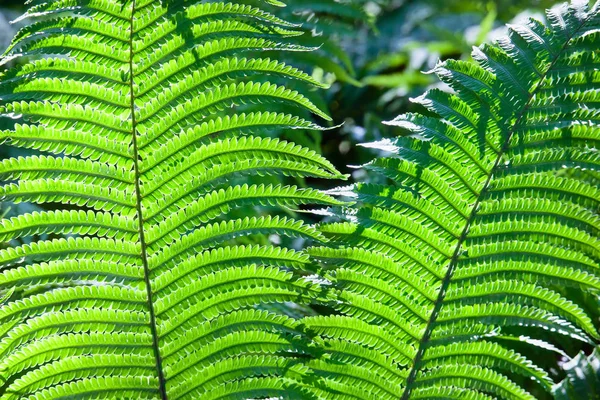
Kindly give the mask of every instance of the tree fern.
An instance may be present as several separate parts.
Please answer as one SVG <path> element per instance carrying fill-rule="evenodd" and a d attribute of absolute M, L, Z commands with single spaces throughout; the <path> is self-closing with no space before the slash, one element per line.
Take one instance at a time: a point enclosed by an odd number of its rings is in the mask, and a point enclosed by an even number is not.
<path fill-rule="evenodd" d="M 33 0 L 23 18 L 30 21 L 16 36 L 2 61 L 18 59 L 20 66 L 4 72 L 0 84 L 1 141 L 33 151 L 31 156 L 2 160 L 0 171 L 4 183 L 0 189 L 4 201 L 36 203 L 45 208 L 0 220 L 0 240 L 8 243 L 0 252 L 2 304 L 0 308 L 0 393 L 5 399 L 82 398 L 123 398 L 216 399 L 272 396 L 303 397 L 304 366 L 300 362 L 309 350 L 295 320 L 256 308 L 257 304 L 310 301 L 321 289 L 297 273 L 309 262 L 306 253 L 235 239 L 243 236 L 284 235 L 324 242 L 323 234 L 301 221 L 265 212 L 263 206 L 335 205 L 340 203 L 319 191 L 271 183 L 246 183 L 246 175 L 342 178 L 331 164 L 312 151 L 261 134 L 273 128 L 319 128 L 303 116 L 306 109 L 325 119 L 329 118 L 304 95 L 276 83 L 286 79 L 319 86 L 309 75 L 276 60 L 278 52 L 311 50 L 293 43 L 298 27 L 254 6 L 239 3 L 135 0 Z M 286 104 L 286 114 L 269 110 L 269 104 Z M 246 104 L 263 104 L 260 111 L 244 109 Z"/>
<path fill-rule="evenodd" d="M 356 197 L 358 206 L 338 212 L 345 221 L 323 225 L 321 230 L 338 245 L 311 248 L 310 253 L 322 263 L 324 277 L 330 281 L 337 300 L 331 304 L 342 315 L 308 318 L 303 323 L 317 334 L 326 354 L 308 364 L 321 380 L 314 390 L 321 397 L 335 399 L 535 399 L 526 389 L 551 391 L 552 382 L 547 372 L 515 350 L 537 345 L 546 358 L 554 358 L 552 350 L 560 352 L 561 337 L 593 344 L 599 338 L 596 323 L 582 306 L 566 297 L 566 289 L 583 292 L 600 290 L 599 192 L 600 141 L 598 97 L 598 58 L 600 18 L 598 5 L 590 10 L 582 1 L 549 10 L 547 24 L 532 20 L 525 26 L 510 26 L 508 37 L 493 45 L 485 45 L 472 51 L 476 63 L 450 60 L 439 64 L 434 71 L 453 91 L 432 90 L 414 101 L 427 111 L 402 115 L 388 123 L 409 132 L 399 138 L 365 145 L 389 153 L 363 166 L 381 176 L 381 183 L 362 183 L 336 192 Z"/>

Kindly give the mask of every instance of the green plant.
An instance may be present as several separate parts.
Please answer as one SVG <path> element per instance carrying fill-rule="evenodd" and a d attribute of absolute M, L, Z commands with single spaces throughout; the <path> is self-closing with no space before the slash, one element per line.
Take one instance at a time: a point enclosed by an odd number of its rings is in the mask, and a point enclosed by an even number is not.
<path fill-rule="evenodd" d="M 600 190 L 599 68 L 600 14 L 598 5 L 589 10 L 585 3 L 579 2 L 549 10 L 547 24 L 532 20 L 525 26 L 512 26 L 506 39 L 473 50 L 476 63 L 450 60 L 439 64 L 434 71 L 454 92 L 433 89 L 414 101 L 426 111 L 401 115 L 388 124 L 403 129 L 407 134 L 364 146 L 388 153 L 363 166 L 377 175 L 366 182 L 336 192 L 356 198 L 358 206 L 337 210 L 342 222 L 325 224 L 320 228 L 335 244 L 308 250 L 322 264 L 323 274 L 331 283 L 336 299 L 331 305 L 338 314 L 307 318 L 302 322 L 317 334 L 326 355 L 307 364 L 321 379 L 314 392 L 333 399 L 533 399 L 548 395 L 553 385 L 549 373 L 535 364 L 556 364 L 554 355 L 564 340 L 592 344 L 599 339 L 595 310 L 586 310 L 577 295 L 589 292 L 597 297 L 600 286 L 599 210 Z M 538 356 L 533 361 L 524 356 L 535 345 Z"/>
<path fill-rule="evenodd" d="M 582 352 L 565 364 L 562 369 L 566 371 L 567 376 L 563 381 L 553 387 L 552 392 L 556 400 L 566 400 L 575 399 L 588 400 L 597 399 L 600 393 L 600 360 L 598 356 L 599 350 L 597 346 L 589 357 Z"/>
<path fill-rule="evenodd" d="M 314 152 L 264 135 L 272 128 L 320 128 L 302 116 L 305 110 L 328 119 L 307 97 L 280 84 L 290 80 L 322 86 L 305 73 L 268 57 L 282 52 L 311 50 L 293 43 L 298 27 L 258 8 L 239 3 L 135 0 L 33 0 L 24 18 L 33 20 L 17 34 L 1 61 L 19 60 L 19 66 L 2 73 L 0 87 L 1 142 L 31 150 L 33 155 L 2 160 L 0 194 L 5 201 L 38 203 L 45 209 L 0 220 L 0 240 L 9 243 L 0 250 L 2 305 L 0 309 L 0 393 L 3 398 L 191 398 L 214 399 L 301 394 L 302 360 L 309 350 L 295 320 L 256 308 L 260 304 L 310 301 L 322 290 L 299 273 L 309 261 L 303 252 L 269 245 L 265 237 L 290 236 L 320 241 L 324 237 L 311 226 L 272 210 L 306 204 L 336 205 L 340 202 L 318 191 L 279 184 L 246 184 L 249 174 L 254 182 L 262 176 L 342 178 L 332 165 Z M 286 113 L 268 111 L 273 103 L 286 104 Z M 262 102 L 260 112 L 247 107 Z"/>
<path fill-rule="evenodd" d="M 280 130 L 319 130 L 314 118 L 327 119 L 324 99 L 312 93 L 323 81 L 286 64 L 313 64 L 353 84 L 350 61 L 329 37 L 367 14 L 342 2 L 291 2 L 291 12 L 278 11 L 280 1 L 235 3 L 176 0 L 33 0 L 23 20 L 27 22 L 0 61 L 18 65 L 0 74 L 0 141 L 27 155 L 0 161 L 2 209 L 0 213 L 0 384 L 1 399 L 93 398 L 226 399 L 282 398 L 291 399 L 540 399 L 581 388 L 566 363 L 568 380 L 557 386 L 558 355 L 576 354 L 575 341 L 591 348 L 598 340 L 600 152 L 599 91 L 600 5 L 589 10 L 582 1 L 548 11 L 548 22 L 511 27 L 509 38 L 474 50 L 475 62 L 448 60 L 434 70 L 453 91 L 431 90 L 413 103 L 421 112 L 401 115 L 388 124 L 406 131 L 404 136 L 363 145 L 387 153 L 364 166 L 369 172 L 368 181 L 326 193 L 285 185 L 306 178 L 344 179 L 332 164 L 313 151 L 275 138 Z M 316 228 L 295 218 L 294 209 L 313 204 L 328 207 L 337 221 Z M 317 20 L 329 21 L 324 46 L 311 55 L 319 41 Z M 343 203 L 331 195 L 351 196 L 357 204 Z M 298 251 L 307 240 L 315 246 Z"/>

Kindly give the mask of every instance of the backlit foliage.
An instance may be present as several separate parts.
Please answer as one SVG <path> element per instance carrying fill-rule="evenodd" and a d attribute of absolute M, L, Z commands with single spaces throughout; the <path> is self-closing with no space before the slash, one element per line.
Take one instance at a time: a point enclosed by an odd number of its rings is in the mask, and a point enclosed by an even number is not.
<path fill-rule="evenodd" d="M 34 155 L 4 160 L 0 166 L 3 183 L 0 193 L 4 201 L 36 203 L 46 208 L 0 220 L 0 240 L 11 243 L 0 251 L 0 287 L 5 298 L 0 310 L 0 393 L 5 399 L 86 398 L 122 398 L 217 399 L 300 393 L 301 359 L 308 350 L 294 319 L 257 309 L 256 304 L 310 301 L 321 289 L 296 273 L 309 261 L 305 253 L 253 241 L 240 242 L 235 238 L 277 235 L 323 241 L 322 234 L 300 220 L 264 212 L 276 206 L 294 207 L 305 204 L 338 205 L 338 201 L 316 190 L 245 180 L 247 176 L 343 178 L 330 163 L 312 151 L 262 134 L 276 128 L 314 129 L 319 127 L 303 117 L 305 109 L 325 119 L 329 118 L 305 96 L 280 84 L 284 80 L 319 86 L 309 75 L 276 60 L 281 52 L 311 50 L 294 43 L 298 27 L 256 7 L 242 3 L 134 0 L 33 1 L 23 18 L 29 21 L 3 56 L 3 62 L 17 60 L 20 66 L 4 72 L 0 85 L 0 115 L 9 128 L 0 132 L 0 140 L 10 145 L 33 150 Z M 270 111 L 270 104 L 286 104 L 286 113 Z M 262 104 L 261 111 L 244 111 L 245 104 Z"/>
<path fill-rule="evenodd" d="M 309 252 L 322 263 L 324 276 L 331 281 L 338 300 L 331 305 L 342 315 L 309 318 L 303 322 L 320 336 L 326 355 L 308 364 L 322 380 L 314 392 L 330 399 L 536 399 L 518 383 L 533 380 L 548 393 L 553 385 L 548 373 L 516 351 L 515 346 L 540 345 L 538 352 L 552 359 L 560 336 L 593 344 L 599 337 L 594 321 L 582 306 L 566 297 L 565 293 L 595 292 L 600 289 L 599 204 L 600 131 L 599 80 L 600 17 L 597 6 L 590 10 L 582 1 L 548 11 L 548 24 L 532 20 L 525 26 L 510 26 L 508 38 L 473 50 L 474 63 L 450 60 L 439 64 L 434 71 L 454 92 L 432 90 L 415 100 L 430 113 L 403 114 L 388 123 L 407 132 L 399 138 L 365 145 L 388 153 L 363 166 L 387 183 L 359 183 L 352 190 L 358 206 L 337 213 L 345 221 L 323 225 L 321 231 L 338 245 L 314 248 Z"/>

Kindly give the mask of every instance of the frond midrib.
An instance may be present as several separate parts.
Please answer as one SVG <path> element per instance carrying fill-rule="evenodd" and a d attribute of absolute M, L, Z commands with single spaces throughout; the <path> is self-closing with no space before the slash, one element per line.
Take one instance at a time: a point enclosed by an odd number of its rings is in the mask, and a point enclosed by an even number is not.
<path fill-rule="evenodd" d="M 561 47 L 556 53 L 543 74 L 539 76 L 538 82 L 533 90 L 527 94 L 528 98 L 507 133 L 501 148 L 491 169 L 489 170 L 487 178 L 480 190 L 475 202 L 472 207 L 449 263 L 430 317 L 428 321 L 424 332 L 418 345 L 418 349 L 412 363 L 410 372 L 406 381 L 405 389 L 400 400 L 409 400 L 412 389 L 412 386 L 415 382 L 427 345 L 432 333 L 438 315 L 444 302 L 446 293 L 447 292 L 464 243 L 468 236 L 470 227 L 477 217 L 479 206 L 489 189 L 492 180 L 505 154 L 510 150 L 511 144 L 511 140 L 518 127 L 526 113 L 531 106 L 537 92 L 542 88 L 542 84 L 546 76 L 550 73 L 571 40 L 586 24 L 593 15 L 590 13 L 587 18 L 583 20 L 565 41 Z"/>
<path fill-rule="evenodd" d="M 142 194 L 140 184 L 140 161 L 136 128 L 137 124 L 135 112 L 134 69 L 134 19 L 136 11 L 136 0 L 132 0 L 131 11 L 131 15 L 129 21 L 130 26 L 129 47 L 129 90 L 132 146 L 133 152 L 134 178 L 136 210 L 138 221 L 138 229 L 140 248 L 140 255 L 144 272 L 144 282 L 146 287 L 148 308 L 150 320 L 149 320 L 152 337 L 152 344 L 156 367 L 159 385 L 158 390 L 162 400 L 167 400 L 166 384 L 160 351 L 158 332 L 154 307 L 149 265 L 148 261 L 147 246 L 144 229 L 144 220 L 142 212 Z"/>

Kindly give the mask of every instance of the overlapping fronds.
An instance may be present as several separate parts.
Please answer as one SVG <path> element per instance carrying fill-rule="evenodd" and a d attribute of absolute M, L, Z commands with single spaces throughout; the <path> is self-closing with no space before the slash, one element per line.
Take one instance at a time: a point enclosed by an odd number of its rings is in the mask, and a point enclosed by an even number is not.
<path fill-rule="evenodd" d="M 16 203 L 29 202 L 41 205 L 41 210 L 0 220 L 0 240 L 8 244 L 0 251 L 0 288 L 4 301 L 0 307 L 0 397 L 4 399 L 89 398 L 221 399 L 287 395 L 303 398 L 302 377 L 306 368 L 298 362 L 309 352 L 294 319 L 255 308 L 259 304 L 307 301 L 319 295 L 319 288 L 296 272 L 308 262 L 307 254 L 285 248 L 236 240 L 240 237 L 278 235 L 324 241 L 322 233 L 296 219 L 264 214 L 264 206 L 336 205 L 338 201 L 316 190 L 246 179 L 247 175 L 342 178 L 332 165 L 311 150 L 257 133 L 276 128 L 319 128 L 305 117 L 305 109 L 325 119 L 329 118 L 304 95 L 276 83 L 286 79 L 319 86 L 310 76 L 277 60 L 279 52 L 311 50 L 293 43 L 298 27 L 256 7 L 242 3 L 153 0 L 33 0 L 24 18 L 27 22 L 1 60 L 18 60 L 20 66 L 2 73 L 0 84 L 0 117 L 6 129 L 0 131 L 0 142 L 31 150 L 33 155 L 0 162 L 2 200 Z M 270 111 L 269 104 L 286 104 L 286 113 Z M 244 104 L 263 104 L 260 111 L 245 111 Z"/>
<path fill-rule="evenodd" d="M 329 399 L 535 399 L 531 391 L 551 390 L 552 382 L 547 372 L 516 350 L 535 344 L 551 359 L 562 337 L 592 343 L 599 338 L 596 324 L 581 305 L 567 298 L 564 290 L 596 292 L 600 287 L 600 245 L 599 234 L 600 102 L 600 17 L 598 5 L 589 10 L 583 1 L 549 10 L 547 24 L 532 20 L 527 25 L 509 27 L 509 36 L 495 44 L 474 49 L 475 63 L 452 60 L 438 64 L 434 72 L 454 90 L 447 92 L 435 89 L 415 100 L 429 112 L 402 115 L 388 123 L 408 132 L 399 138 L 366 145 L 386 154 L 364 166 L 388 183 L 358 183 L 353 190 L 359 206 L 340 212 L 343 221 L 322 226 L 322 232 L 337 242 L 337 247 L 316 247 L 309 251 L 322 264 L 324 277 L 330 280 L 338 301 L 331 304 L 342 316 L 308 318 L 304 324 L 320 336 L 327 354 L 309 364 L 321 380 L 316 392 Z"/>

